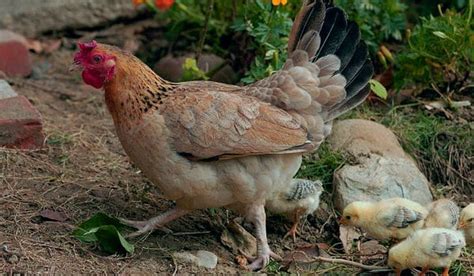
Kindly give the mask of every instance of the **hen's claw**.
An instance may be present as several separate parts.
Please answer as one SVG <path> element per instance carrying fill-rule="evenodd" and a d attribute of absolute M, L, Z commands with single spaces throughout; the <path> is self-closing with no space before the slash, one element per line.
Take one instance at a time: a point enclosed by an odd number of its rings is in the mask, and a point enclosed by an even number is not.
<path fill-rule="evenodd" d="M 282 259 L 279 255 L 275 253 L 270 250 L 267 251 L 269 252 L 266 252 L 257 257 L 247 256 L 245 256 L 249 262 L 251 262 L 247 267 L 248 269 L 252 271 L 256 271 L 260 270 L 264 268 L 269 264 L 270 258 L 272 258 L 278 261 L 281 261 Z"/>

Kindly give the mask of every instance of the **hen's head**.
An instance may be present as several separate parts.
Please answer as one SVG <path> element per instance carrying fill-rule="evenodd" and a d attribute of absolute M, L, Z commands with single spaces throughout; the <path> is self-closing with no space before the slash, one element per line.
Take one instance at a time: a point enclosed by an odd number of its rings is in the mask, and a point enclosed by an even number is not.
<path fill-rule="evenodd" d="M 74 64 L 82 68 L 82 75 L 83 81 L 87 84 L 97 88 L 103 87 L 105 83 L 109 81 L 114 77 L 116 64 L 116 57 L 103 49 L 93 40 L 93 41 L 85 43 L 78 43 L 79 51 L 74 56 Z"/>

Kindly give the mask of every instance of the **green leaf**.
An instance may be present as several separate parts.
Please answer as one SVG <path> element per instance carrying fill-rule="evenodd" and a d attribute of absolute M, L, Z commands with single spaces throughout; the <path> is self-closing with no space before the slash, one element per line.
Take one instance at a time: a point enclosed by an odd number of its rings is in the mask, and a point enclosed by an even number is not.
<path fill-rule="evenodd" d="M 134 253 L 134 246 L 127 241 L 120 233 L 117 228 L 113 225 L 105 225 L 100 227 L 99 227 L 95 233 L 96 238 L 99 245 L 101 249 L 105 252 L 112 254 L 118 252 L 123 252 L 125 251 L 129 253 Z"/>
<path fill-rule="evenodd" d="M 72 233 L 72 235 L 81 241 L 87 243 L 98 243 L 100 248 L 104 251 L 111 254 L 119 252 L 120 253 L 128 252 L 129 253 L 133 253 L 135 247 L 127 241 L 118 231 L 124 228 L 118 219 L 106 215 L 102 213 L 97 213 L 92 217 L 79 225 Z"/>
<path fill-rule="evenodd" d="M 183 64 L 183 72 L 182 81 L 203 80 L 207 80 L 208 78 L 205 72 L 200 69 L 197 65 L 197 63 L 196 59 L 192 58 L 186 58 L 184 63 Z"/>
<path fill-rule="evenodd" d="M 433 34 L 443 39 L 448 39 L 449 37 L 444 33 L 440 31 L 433 31 Z"/>
<path fill-rule="evenodd" d="M 371 90 L 379 97 L 383 99 L 386 99 L 388 95 L 386 88 L 378 81 L 374 79 L 371 79 L 369 83 L 370 83 Z"/>

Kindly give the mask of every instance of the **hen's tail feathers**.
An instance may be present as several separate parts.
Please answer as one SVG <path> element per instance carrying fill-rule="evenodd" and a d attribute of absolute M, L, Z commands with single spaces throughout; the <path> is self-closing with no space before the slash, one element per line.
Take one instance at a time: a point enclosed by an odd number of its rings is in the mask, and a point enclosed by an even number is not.
<path fill-rule="evenodd" d="M 329 95 L 330 101 L 323 103 L 324 121 L 329 121 L 358 105 L 365 100 L 369 92 L 368 82 L 372 76 L 374 71 L 372 63 L 369 58 L 366 44 L 360 38 L 360 31 L 356 23 L 347 20 L 346 14 L 339 8 L 335 7 L 322 0 L 306 0 L 295 20 L 290 36 L 288 46 L 289 58 L 294 62 L 301 54 L 301 50 L 305 51 L 310 61 L 316 64 L 320 68 L 319 77 L 321 81 L 320 87 L 335 95 Z M 346 95 L 341 95 L 337 89 L 331 89 L 339 85 L 344 85 Z M 335 78 L 338 73 L 345 78 L 345 83 Z"/>

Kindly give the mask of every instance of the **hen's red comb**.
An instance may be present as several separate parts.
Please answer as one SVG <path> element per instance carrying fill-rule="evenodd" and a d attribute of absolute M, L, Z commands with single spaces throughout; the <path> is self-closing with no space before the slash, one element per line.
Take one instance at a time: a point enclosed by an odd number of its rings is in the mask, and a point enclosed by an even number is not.
<path fill-rule="evenodd" d="M 79 41 L 78 45 L 82 52 L 83 51 L 90 51 L 94 49 L 97 45 L 97 42 L 94 40 L 93 40 L 89 42 L 81 43 Z"/>

